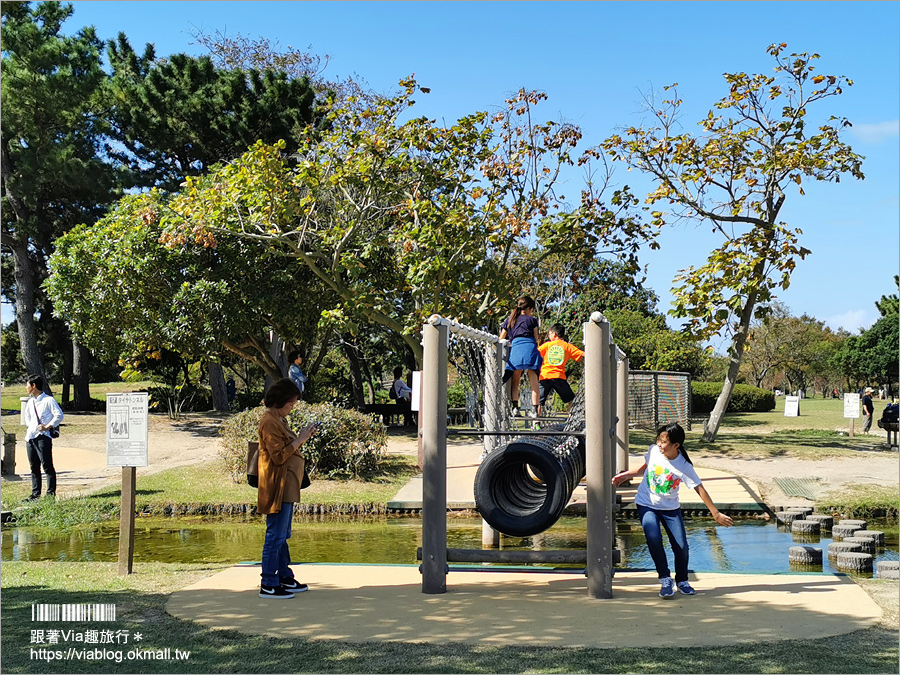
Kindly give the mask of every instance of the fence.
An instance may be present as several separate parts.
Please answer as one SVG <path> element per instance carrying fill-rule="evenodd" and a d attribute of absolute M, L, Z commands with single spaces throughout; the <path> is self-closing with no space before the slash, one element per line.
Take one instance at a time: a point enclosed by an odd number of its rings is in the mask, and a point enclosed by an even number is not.
<path fill-rule="evenodd" d="M 690 377 L 688 373 L 662 371 L 629 371 L 629 421 L 631 425 L 655 430 L 660 424 L 673 421 L 678 422 L 685 430 L 690 430 L 691 412 L 691 390 Z"/>

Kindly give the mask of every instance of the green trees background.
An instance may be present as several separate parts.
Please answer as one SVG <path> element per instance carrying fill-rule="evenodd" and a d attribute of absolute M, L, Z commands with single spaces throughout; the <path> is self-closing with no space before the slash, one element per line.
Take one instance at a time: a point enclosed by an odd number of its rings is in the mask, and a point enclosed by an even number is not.
<path fill-rule="evenodd" d="M 3 295 L 16 303 L 17 323 L 3 333 L 3 376 L 45 371 L 42 354 L 66 385 L 75 382 L 75 407 L 89 405 L 87 363 L 112 365 L 128 377 L 167 368 L 189 382 L 208 381 L 216 407 L 223 407 L 225 369 L 251 389 L 286 372 L 285 351 L 300 348 L 313 397 L 357 406 L 379 397 L 381 375 L 397 364 L 413 370 L 422 356 L 417 330 L 434 311 L 494 332 L 521 291 L 536 297 L 543 325 L 562 321 L 577 343 L 582 320 L 594 310 L 604 311 L 634 368 L 682 371 L 726 381 L 706 431 L 713 438 L 734 382 L 826 390 L 897 378 L 896 295 L 878 303 L 884 319 L 858 337 L 833 333 L 811 317 L 791 317 L 774 295 L 806 253 L 797 230 L 777 219 L 789 187 L 810 179 L 833 181 L 845 172 L 861 179 L 861 158 L 839 139 L 844 119 L 807 131 L 806 112 L 853 82 L 814 73 L 817 55 L 784 54 L 785 44 L 769 47 L 781 77 L 726 74 L 729 92 L 710 112 L 699 135 L 677 134 L 671 124 L 682 102 L 675 95 L 657 111 L 657 126 L 627 130 L 591 147 L 577 126 L 543 117 L 544 93 L 521 89 L 493 113 L 475 111 L 447 124 L 416 115 L 415 100 L 429 90 L 409 77 L 390 95 L 376 95 L 356 80 L 326 81 L 319 57 L 240 36 L 195 35 L 211 54 L 157 56 L 151 44 L 137 53 L 123 34 L 105 44 L 88 27 L 69 39 L 59 32 L 73 9 L 58 3 L 6 3 L 3 10 Z M 688 320 L 684 330 L 669 329 L 652 290 L 643 285 L 639 250 L 655 247 L 660 226 L 681 218 L 707 221 L 724 239 L 705 266 L 680 272 L 675 314 Z M 625 187 L 610 187 L 603 154 L 651 174 L 659 185 L 645 203 L 669 205 L 655 212 Z M 728 357 L 716 357 L 702 346 L 703 340 L 728 328 L 734 336 Z"/>

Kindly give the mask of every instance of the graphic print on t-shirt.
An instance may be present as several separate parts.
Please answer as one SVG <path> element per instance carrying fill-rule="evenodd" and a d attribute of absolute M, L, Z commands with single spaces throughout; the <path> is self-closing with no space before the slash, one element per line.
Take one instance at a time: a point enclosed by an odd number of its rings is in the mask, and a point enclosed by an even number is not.
<path fill-rule="evenodd" d="M 552 366 L 560 366 L 565 363 L 566 355 L 565 349 L 562 345 L 554 344 L 548 348 L 545 360 L 545 364 Z"/>
<path fill-rule="evenodd" d="M 646 476 L 647 484 L 650 490 L 655 493 L 665 495 L 677 489 L 681 481 L 676 475 L 659 465 L 655 465 L 646 471 Z"/>

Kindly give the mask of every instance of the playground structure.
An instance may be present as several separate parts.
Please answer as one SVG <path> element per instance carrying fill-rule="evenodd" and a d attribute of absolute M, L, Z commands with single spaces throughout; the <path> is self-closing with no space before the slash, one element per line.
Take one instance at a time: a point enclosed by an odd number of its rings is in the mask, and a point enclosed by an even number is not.
<path fill-rule="evenodd" d="M 614 557 L 615 492 L 611 482 L 616 466 L 627 469 L 628 429 L 627 400 L 628 358 L 613 345 L 609 322 L 597 311 L 584 326 L 585 361 L 584 376 L 579 391 L 581 401 L 562 429 L 511 430 L 509 408 L 502 388 L 503 342 L 493 335 L 435 315 L 423 325 L 423 369 L 420 413 L 423 457 L 422 546 L 422 593 L 445 593 L 448 562 L 494 562 L 517 561 L 508 551 L 448 549 L 446 516 L 447 416 L 447 377 L 451 335 L 462 354 L 469 354 L 463 375 L 478 381 L 483 392 L 481 428 L 448 433 L 483 436 L 484 450 L 483 474 L 476 482 L 476 495 L 481 492 L 480 510 L 485 520 L 483 543 L 497 543 L 497 528 L 508 534 L 541 531 L 556 522 L 581 477 L 587 480 L 587 551 L 526 551 L 528 562 L 558 562 L 565 557 L 570 562 L 585 561 L 588 593 L 592 598 L 611 598 Z"/>
<path fill-rule="evenodd" d="M 689 373 L 665 371 L 630 371 L 628 375 L 629 381 L 628 392 L 629 396 L 628 403 L 629 418 L 634 425 L 653 430 L 659 427 L 661 423 L 676 422 L 687 430 L 691 430 L 691 407 L 692 397 Z"/>

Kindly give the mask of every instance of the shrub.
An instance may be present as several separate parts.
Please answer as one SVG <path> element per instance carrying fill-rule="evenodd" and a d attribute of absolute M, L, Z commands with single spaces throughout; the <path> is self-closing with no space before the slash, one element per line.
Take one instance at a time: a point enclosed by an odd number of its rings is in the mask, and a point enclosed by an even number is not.
<path fill-rule="evenodd" d="M 288 417 L 289 426 L 296 431 L 315 422 L 321 422 L 321 426 L 313 437 L 303 445 L 302 452 L 308 463 L 308 470 L 311 476 L 330 478 L 372 478 L 378 471 L 386 452 L 387 433 L 383 424 L 368 415 L 327 404 L 309 404 L 304 402 L 297 405 Z M 222 438 L 220 454 L 224 461 L 226 470 L 235 482 L 243 482 L 245 478 L 247 441 L 257 441 L 259 420 L 267 408 L 260 406 L 235 414 L 223 423 L 219 433 Z"/>
<path fill-rule="evenodd" d="M 754 386 L 743 384 L 736 384 L 733 391 L 726 412 L 766 412 L 775 409 L 775 395 L 771 392 Z M 692 381 L 692 409 L 694 414 L 710 413 L 713 409 L 723 386 L 722 382 L 702 382 Z"/>

